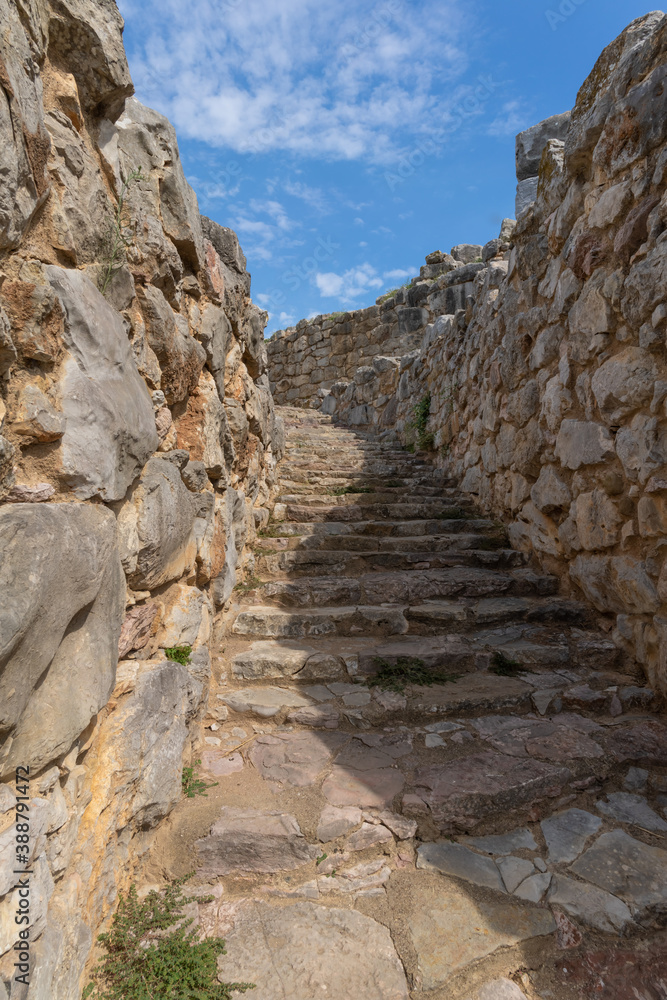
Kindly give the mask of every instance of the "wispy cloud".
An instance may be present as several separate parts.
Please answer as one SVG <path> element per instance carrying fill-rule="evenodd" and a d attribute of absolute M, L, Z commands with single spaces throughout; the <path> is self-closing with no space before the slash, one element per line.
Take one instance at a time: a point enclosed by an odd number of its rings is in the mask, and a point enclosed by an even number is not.
<path fill-rule="evenodd" d="M 355 299 L 373 289 L 382 288 L 383 281 L 373 266 L 367 262 L 357 267 L 346 270 L 341 274 L 334 272 L 316 273 L 315 278 L 315 283 L 323 298 L 338 298 L 343 304 L 352 303 Z"/>
<path fill-rule="evenodd" d="M 360 159 L 381 163 L 390 159 L 417 134 L 427 134 L 447 116 L 442 87 L 455 83 L 466 69 L 466 12 L 463 0 L 440 0 L 436 17 L 426 0 L 410 3 L 400 0 L 340 0 L 335 4 L 324 4 L 319 0 L 245 0 L 241 5 L 208 0 L 186 5 L 180 0 L 120 0 L 121 11 L 132 25 L 135 47 L 130 53 L 139 96 L 168 115 L 182 136 L 229 148 L 237 153 L 283 151 L 325 159 Z"/>
<path fill-rule="evenodd" d="M 418 269 L 394 269 L 383 273 L 383 278 L 390 280 L 399 280 L 413 277 L 414 275 L 418 273 Z"/>
<path fill-rule="evenodd" d="M 487 131 L 489 135 L 501 137 L 514 135 L 531 124 L 531 116 L 520 100 L 512 100 L 503 105 L 500 112 L 488 126 Z"/>

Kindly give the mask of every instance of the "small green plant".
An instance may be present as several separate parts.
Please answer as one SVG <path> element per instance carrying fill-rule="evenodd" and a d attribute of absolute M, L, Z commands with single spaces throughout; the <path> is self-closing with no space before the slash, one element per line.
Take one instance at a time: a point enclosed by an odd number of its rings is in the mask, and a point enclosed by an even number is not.
<path fill-rule="evenodd" d="M 207 784 L 204 780 L 200 778 L 197 772 L 198 765 L 201 765 L 201 759 L 197 759 L 192 766 L 183 768 L 182 775 L 182 789 L 184 794 L 189 798 L 193 798 L 199 795 L 207 796 L 206 789 L 217 786 L 218 782 Z"/>
<path fill-rule="evenodd" d="M 193 921 L 183 915 L 183 908 L 194 900 L 201 903 L 213 901 L 213 896 L 184 897 L 182 887 L 192 873 L 168 886 L 162 894 L 152 890 L 144 900 L 139 900 L 135 884 L 126 895 L 120 894 L 119 903 L 109 932 L 99 935 L 98 940 L 105 954 L 92 972 L 92 981 L 83 992 L 83 1000 L 93 995 L 93 1000 L 232 1000 L 232 992 L 243 992 L 256 987 L 250 983 L 219 983 L 217 958 L 226 953 L 224 940 L 219 938 L 201 939 L 197 928 L 187 930 Z"/>
<path fill-rule="evenodd" d="M 191 645 L 183 645 L 164 649 L 165 655 L 168 659 L 187 667 L 190 661 L 192 650 Z"/>
<path fill-rule="evenodd" d="M 342 311 L 337 311 L 326 315 L 326 319 L 331 320 L 336 320 L 341 318 L 347 314 Z"/>
<path fill-rule="evenodd" d="M 134 234 L 130 221 L 126 216 L 125 201 L 129 187 L 133 183 L 144 179 L 140 168 L 131 172 L 121 186 L 117 205 L 104 240 L 102 264 L 103 268 L 99 283 L 100 291 L 105 295 L 109 285 L 115 275 L 125 263 L 125 250 L 132 245 Z"/>
<path fill-rule="evenodd" d="M 525 668 L 518 662 L 507 657 L 500 651 L 495 651 L 492 658 L 492 663 L 490 671 L 500 676 L 516 676 L 517 673 Z"/>
<path fill-rule="evenodd" d="M 383 487 L 387 489 L 394 488 L 401 488 L 406 485 L 404 481 L 398 480 L 388 480 L 383 483 Z"/>
<path fill-rule="evenodd" d="M 428 391 L 413 408 L 413 419 L 409 422 L 407 426 L 416 432 L 417 438 L 416 442 L 421 450 L 432 450 L 434 443 L 434 435 L 430 433 L 426 430 L 430 414 L 431 404 L 431 395 Z"/>
<path fill-rule="evenodd" d="M 377 304 L 381 304 L 385 302 L 390 298 L 397 294 L 401 290 L 409 288 L 411 285 L 411 280 L 401 285 L 391 289 L 386 292 L 377 300 Z"/>
<path fill-rule="evenodd" d="M 323 854 L 316 859 L 316 866 L 319 866 L 323 861 L 327 859 L 328 855 L 325 851 Z"/>
<path fill-rule="evenodd" d="M 377 667 L 377 673 L 367 681 L 369 686 L 378 686 L 385 690 L 391 690 L 399 693 L 403 692 L 408 684 L 427 686 L 457 681 L 458 676 L 446 672 L 440 668 L 427 668 L 421 659 L 409 657 L 398 657 L 394 664 L 377 656 L 374 660 Z"/>
<path fill-rule="evenodd" d="M 329 495 L 340 496 L 351 494 L 367 494 L 375 492 L 375 488 L 371 487 L 355 485 L 348 485 L 348 486 L 332 489 L 328 491 Z"/>

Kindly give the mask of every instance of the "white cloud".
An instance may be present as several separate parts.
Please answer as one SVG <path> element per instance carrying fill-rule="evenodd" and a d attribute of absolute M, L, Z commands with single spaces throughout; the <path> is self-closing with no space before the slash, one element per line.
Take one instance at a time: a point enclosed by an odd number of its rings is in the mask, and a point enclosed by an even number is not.
<path fill-rule="evenodd" d="M 383 281 L 378 275 L 374 267 L 368 263 L 364 263 L 341 274 L 334 272 L 316 273 L 315 278 L 315 283 L 323 297 L 335 297 L 344 303 L 350 303 L 355 299 L 371 290 L 382 287 Z"/>
<path fill-rule="evenodd" d="M 426 135 L 441 124 L 448 111 L 443 89 L 454 96 L 455 84 L 467 67 L 466 43 L 469 36 L 469 16 L 463 0 L 440 0 L 436 17 L 426 0 L 408 4 L 405 0 L 343 0 L 331 5 L 315 0 L 204 0 L 189 5 L 180 0 L 120 0 L 120 7 L 131 28 L 130 60 L 139 96 L 168 115 L 181 135 L 242 153 L 283 150 L 324 159 L 364 159 L 382 164 L 413 143 L 415 135 Z"/>
<path fill-rule="evenodd" d="M 527 127 L 530 117 L 520 101 L 513 100 L 505 103 L 502 107 L 501 111 L 488 126 L 487 131 L 489 135 L 501 137 L 512 135 L 513 136 Z"/>
<path fill-rule="evenodd" d="M 383 279 L 396 280 L 409 278 L 418 273 L 418 269 L 394 269 L 383 273 Z"/>

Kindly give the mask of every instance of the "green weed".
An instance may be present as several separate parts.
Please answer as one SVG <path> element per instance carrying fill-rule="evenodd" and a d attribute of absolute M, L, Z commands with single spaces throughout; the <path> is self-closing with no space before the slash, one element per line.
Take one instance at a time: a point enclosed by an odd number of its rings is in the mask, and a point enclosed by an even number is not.
<path fill-rule="evenodd" d="M 427 686 L 457 681 L 458 676 L 446 672 L 440 668 L 427 668 L 423 661 L 417 658 L 407 657 L 398 657 L 394 664 L 376 656 L 374 661 L 378 669 L 376 674 L 367 681 L 370 687 L 378 686 L 385 690 L 389 690 L 402 693 L 408 684 Z"/>
<path fill-rule="evenodd" d="M 201 765 L 201 759 L 197 759 L 192 766 L 183 768 L 182 775 L 182 789 L 184 794 L 188 797 L 193 798 L 199 795 L 207 796 L 206 789 L 217 786 L 218 782 L 211 783 L 207 784 L 204 780 L 200 778 L 197 772 L 198 765 Z"/>
<path fill-rule="evenodd" d="M 192 650 L 191 645 L 184 645 L 180 646 L 165 648 L 164 653 L 167 659 L 178 663 L 184 666 L 188 665 L 190 661 Z"/>
<path fill-rule="evenodd" d="M 219 983 L 217 958 L 226 953 L 222 938 L 201 939 L 198 929 L 187 930 L 193 921 L 183 916 L 183 908 L 194 900 L 203 903 L 213 901 L 213 896 L 184 897 L 181 886 L 193 875 L 189 875 L 174 882 L 161 893 L 152 890 L 143 901 L 138 899 L 136 886 L 132 885 L 126 896 L 121 893 L 110 931 L 99 936 L 98 940 L 105 954 L 92 972 L 92 980 L 84 990 L 82 1000 L 92 996 L 94 1000 L 232 1000 L 232 992 L 243 992 L 256 987 L 250 983 Z"/>
<path fill-rule="evenodd" d="M 351 494 L 367 494 L 375 492 L 375 488 L 371 487 L 355 485 L 349 485 L 344 487 L 329 489 L 328 494 L 334 496 L 341 496 Z"/>
<path fill-rule="evenodd" d="M 518 662 L 507 657 L 500 651 L 495 651 L 492 658 L 492 665 L 490 668 L 491 672 L 500 676 L 516 676 L 518 672 L 526 669 Z"/>
<path fill-rule="evenodd" d="M 413 408 L 413 418 L 407 425 L 408 428 L 415 431 L 417 436 L 416 442 L 420 450 L 432 450 L 434 443 L 434 435 L 426 430 L 430 414 L 431 406 L 431 395 L 428 391 Z"/>

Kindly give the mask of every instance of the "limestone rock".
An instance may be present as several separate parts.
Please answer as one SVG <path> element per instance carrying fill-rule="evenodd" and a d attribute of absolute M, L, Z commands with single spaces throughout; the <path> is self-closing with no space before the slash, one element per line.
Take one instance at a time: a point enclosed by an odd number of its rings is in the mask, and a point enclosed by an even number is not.
<path fill-rule="evenodd" d="M 147 462 L 140 480 L 127 501 L 120 507 L 118 519 L 123 565 L 131 585 L 137 590 L 152 589 L 174 579 L 178 579 L 195 561 L 197 554 L 197 542 L 195 530 L 196 501 L 183 482 L 178 467 L 166 458 L 154 457 Z"/>
<path fill-rule="evenodd" d="M 344 835 L 361 823 L 361 810 L 356 807 L 339 808 L 332 806 L 325 806 L 321 813 L 316 835 L 320 841 L 325 843 Z"/>
<path fill-rule="evenodd" d="M 559 874 L 555 874 L 548 896 L 549 904 L 560 906 L 572 917 L 603 932 L 612 933 L 622 932 L 632 921 L 630 910 L 622 900 L 602 890 Z"/>
<path fill-rule="evenodd" d="M 573 872 L 627 903 L 636 920 L 649 925 L 664 914 L 667 907 L 667 888 L 663 875 L 667 861 L 667 852 L 656 847 L 650 847 L 619 830 L 601 835 L 598 839 L 570 868 Z"/>
<path fill-rule="evenodd" d="M 20 13 L 10 1 L 3 0 L 0 13 L 4 29 L 0 52 L 0 59 L 4 68 L 5 84 L 0 102 L 0 169 L 4 179 L 0 198 L 0 248 L 7 249 L 17 247 L 31 219 L 48 194 L 50 186 L 46 169 L 49 147 L 49 138 L 44 126 L 41 79 L 34 71 L 35 56 L 28 36 L 23 29 Z"/>
<path fill-rule="evenodd" d="M 83 499 L 98 495 L 107 500 L 120 500 L 158 445 L 152 405 L 146 386 L 137 371 L 120 317 L 83 273 L 50 266 L 45 270 L 65 313 L 65 328 L 63 339 L 69 352 L 60 388 L 65 427 L 62 443 L 62 470 L 77 495 Z"/>
<path fill-rule="evenodd" d="M 264 812 L 260 810 L 223 807 L 219 817 L 213 825 L 208 836 L 197 841 L 196 846 L 200 860 L 200 873 L 210 875 L 221 875 L 237 872 L 269 872 L 289 871 L 306 864 L 317 856 L 317 849 L 306 842 L 294 816 L 274 811 Z"/>
<path fill-rule="evenodd" d="M 248 756 L 261 775 L 269 780 L 298 787 L 304 787 L 314 782 L 330 761 L 336 751 L 347 742 L 348 737 L 342 734 L 334 733 L 317 734 L 306 732 L 294 732 L 258 736 L 252 745 Z"/>
<path fill-rule="evenodd" d="M 583 851 L 587 840 L 599 830 L 601 823 L 598 817 L 581 809 L 573 808 L 565 812 L 548 818 L 541 823 L 542 831 L 546 841 L 549 853 L 548 860 L 555 863 L 572 862 Z"/>
<path fill-rule="evenodd" d="M 435 823 L 444 831 L 452 828 L 465 829 L 472 828 L 487 815 L 501 809 L 514 813 L 528 810 L 533 803 L 545 797 L 559 794 L 562 787 L 569 779 L 568 769 L 525 759 L 513 758 L 500 754 L 489 752 L 459 759 L 443 767 L 427 767 L 418 769 L 415 778 L 415 786 L 418 792 L 430 806 Z"/>
<path fill-rule="evenodd" d="M 578 469 L 583 465 L 596 465 L 610 460 L 614 455 L 614 443 L 610 434 L 602 425 L 591 422 L 567 419 L 562 422 L 556 444 L 556 455 L 565 467 L 574 470 Z"/>
<path fill-rule="evenodd" d="M 2 765 L 3 774 L 26 756 L 36 770 L 67 750 L 107 700 L 113 688 L 125 590 L 115 538 L 115 521 L 111 513 L 98 506 L 17 504 L 0 509 L 3 561 L 2 651 L 0 657 L 4 669 L 0 678 L 0 702 L 3 707 L 2 729 L 13 735 L 13 742 L 6 740 Z"/>
<path fill-rule="evenodd" d="M 470 882 L 503 892 L 505 889 L 498 870 L 494 862 L 475 853 L 462 845 L 445 842 L 422 845 L 418 850 L 417 868 L 440 871 L 444 874 L 456 876 Z"/>
<path fill-rule="evenodd" d="M 281 709 L 292 707 L 306 707 L 311 704 L 310 699 L 304 697 L 295 692 L 286 689 L 271 687 L 254 687 L 249 689 L 238 690 L 224 696 L 224 702 L 234 711 L 242 713 L 248 712 L 261 717 L 271 717 L 277 715 Z"/>
<path fill-rule="evenodd" d="M 500 948 L 509 947 L 532 938 L 551 934 L 556 927 L 550 911 L 505 903 L 478 903 L 450 889 L 440 888 L 437 904 L 423 905 L 409 915 L 409 929 L 417 955 L 418 965 L 424 989 L 429 990 L 443 986 L 458 972 L 471 963 L 492 954 Z"/>
<path fill-rule="evenodd" d="M 226 981 L 253 981 L 257 988 L 253 992 L 256 1000 L 308 1000 L 315 996 L 362 996 L 368 1000 L 408 1000 L 408 990 L 404 973 L 387 928 L 357 911 L 325 907 L 310 902 L 298 902 L 288 907 L 275 907 L 265 903 L 246 903 L 239 911 L 230 930 L 226 932 L 227 954 L 219 960 L 220 978 Z"/>
<path fill-rule="evenodd" d="M 197 386 L 206 356 L 203 348 L 189 333 L 187 325 L 183 317 L 173 312 L 161 291 L 151 285 L 138 288 L 138 297 L 145 318 L 148 342 L 158 361 L 161 373 L 160 388 L 170 404 L 184 400 Z"/>

